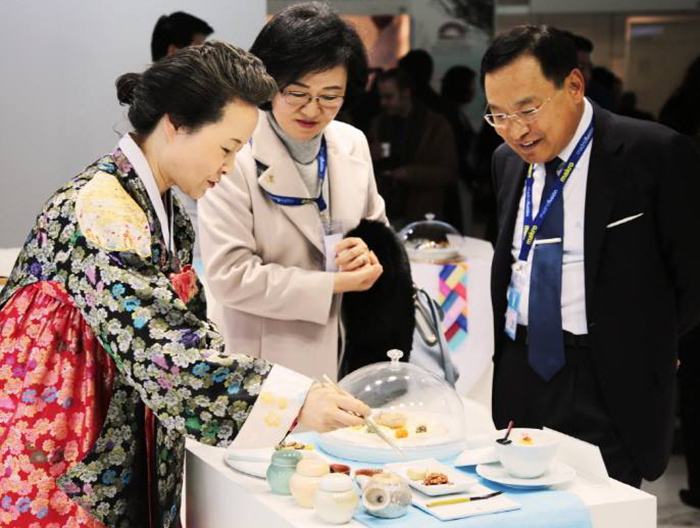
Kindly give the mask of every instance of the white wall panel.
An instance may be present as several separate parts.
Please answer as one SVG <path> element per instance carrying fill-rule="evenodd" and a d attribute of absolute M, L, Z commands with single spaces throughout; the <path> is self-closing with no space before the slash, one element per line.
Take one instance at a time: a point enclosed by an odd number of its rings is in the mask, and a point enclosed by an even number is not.
<path fill-rule="evenodd" d="M 116 2 L 101 0 L 2 0 L 0 23 L 0 247 L 20 245 L 28 233 L 41 206 L 53 191 L 95 159 L 115 146 L 120 134 L 128 129 L 124 116 L 124 109 L 117 104 L 114 82 L 120 74 L 130 71 L 142 71 L 150 62 L 150 41 L 152 29 L 160 15 L 182 10 L 204 19 L 215 29 L 214 37 L 248 49 L 264 22 L 266 0 L 200 0 L 196 2 L 168 0 L 123 0 Z"/>

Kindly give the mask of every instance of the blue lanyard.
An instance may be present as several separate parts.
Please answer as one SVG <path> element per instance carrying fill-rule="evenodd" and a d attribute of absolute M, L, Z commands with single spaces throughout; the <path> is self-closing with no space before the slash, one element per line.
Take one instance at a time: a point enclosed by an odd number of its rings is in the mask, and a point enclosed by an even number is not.
<path fill-rule="evenodd" d="M 533 246 L 537 233 L 553 203 L 561 193 L 573 170 L 592 140 L 594 128 L 593 119 L 591 122 L 566 163 L 558 169 L 558 178 L 548 195 L 543 199 L 536 218 L 532 220 L 533 204 L 533 190 L 534 178 L 533 174 L 534 166 L 530 164 L 526 181 L 526 188 L 524 214 L 523 239 L 519 257 L 519 261 L 526 261 Z"/>
<path fill-rule="evenodd" d="M 323 136 L 317 157 L 318 171 L 318 177 L 320 181 L 320 192 L 318 198 L 306 198 L 290 197 L 278 195 L 265 191 L 272 201 L 277 204 L 287 206 L 299 206 L 311 203 L 316 203 L 320 212 L 324 212 L 328 208 L 323 196 L 323 186 L 327 170 L 327 150 L 325 138 Z"/>

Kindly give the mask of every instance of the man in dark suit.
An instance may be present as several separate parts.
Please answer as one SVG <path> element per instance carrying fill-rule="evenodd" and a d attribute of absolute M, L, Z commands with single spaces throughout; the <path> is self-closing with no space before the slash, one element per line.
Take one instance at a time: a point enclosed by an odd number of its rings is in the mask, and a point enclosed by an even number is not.
<path fill-rule="evenodd" d="M 519 26 L 497 37 L 482 60 L 481 76 L 489 107 L 485 118 L 506 142 L 494 153 L 492 170 L 498 205 L 499 231 L 492 268 L 492 297 L 496 341 L 493 404 L 494 421 L 500 429 L 513 419 L 517 426 L 550 427 L 600 446 L 610 476 L 638 487 L 643 477 L 652 480 L 663 474 L 670 452 L 678 336 L 700 320 L 700 157 L 689 140 L 660 125 L 617 116 L 592 104 L 584 95 L 584 79 L 577 66 L 575 46 L 563 33 L 549 27 Z"/>

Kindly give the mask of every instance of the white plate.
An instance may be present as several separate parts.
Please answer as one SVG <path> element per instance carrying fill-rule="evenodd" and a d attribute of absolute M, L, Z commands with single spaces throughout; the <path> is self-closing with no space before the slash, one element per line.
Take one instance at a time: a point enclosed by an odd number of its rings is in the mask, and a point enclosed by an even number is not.
<path fill-rule="evenodd" d="M 404 458 L 386 445 L 369 446 L 356 444 L 336 438 L 329 434 L 321 434 L 317 441 L 317 446 L 322 450 L 332 456 L 346 460 L 361 462 L 383 464 L 381 463 L 400 462 L 428 458 L 442 459 L 449 458 L 458 454 L 465 449 L 465 442 L 461 439 L 446 443 L 417 446 L 406 446 L 396 442 L 404 454 Z"/>
<path fill-rule="evenodd" d="M 460 247 L 447 247 L 445 248 L 419 249 L 407 248 L 407 253 L 411 261 L 424 262 L 435 262 L 452 261 L 457 260 L 460 255 Z"/>
<path fill-rule="evenodd" d="M 248 475 L 261 478 L 266 478 L 266 472 L 270 462 L 255 462 L 243 461 L 235 459 L 230 459 L 225 456 L 225 463 L 235 470 Z"/>
<path fill-rule="evenodd" d="M 487 464 L 481 464 L 476 467 L 477 474 L 490 481 L 515 488 L 524 489 L 543 488 L 563 484 L 569 482 L 575 477 L 576 473 L 573 468 L 562 462 L 555 461 L 547 471 L 541 476 L 537 478 L 528 479 L 515 477 L 506 471 L 501 463 Z"/>
<path fill-rule="evenodd" d="M 275 449 L 274 447 L 268 447 L 266 448 L 236 449 L 230 448 L 225 452 L 224 457 L 225 463 L 237 471 L 253 476 L 261 478 L 266 478 L 266 472 Z M 305 456 L 315 456 L 326 460 L 326 458 L 315 449 L 309 450 L 298 450 Z M 287 441 L 298 441 L 293 437 L 289 437 Z M 307 444 L 310 442 L 301 442 Z"/>
<path fill-rule="evenodd" d="M 394 472 L 404 479 L 410 486 L 424 494 L 430 496 L 437 496 L 462 492 L 469 490 L 471 487 L 477 483 L 476 479 L 465 474 L 460 471 L 441 463 L 433 458 L 417 460 L 412 462 L 393 464 L 386 464 L 385 469 Z M 411 480 L 408 476 L 408 469 L 435 470 L 444 474 L 448 477 L 450 484 L 434 485 L 424 485 L 422 479 L 417 481 Z"/>
<path fill-rule="evenodd" d="M 440 520 L 445 521 L 508 511 L 517 510 L 521 508 L 520 504 L 503 494 L 485 500 L 429 507 L 428 504 L 437 500 L 435 498 L 426 496 L 416 491 L 412 491 L 412 503 L 417 507 Z M 446 499 L 458 498 L 483 495 L 493 492 L 493 490 L 480 484 L 475 484 L 467 494 L 461 493 L 446 497 Z"/>
<path fill-rule="evenodd" d="M 487 447 L 469 448 L 463 451 L 457 458 L 454 463 L 454 467 L 462 467 L 475 466 L 481 464 L 487 464 L 500 461 L 494 447 L 488 445 Z"/>

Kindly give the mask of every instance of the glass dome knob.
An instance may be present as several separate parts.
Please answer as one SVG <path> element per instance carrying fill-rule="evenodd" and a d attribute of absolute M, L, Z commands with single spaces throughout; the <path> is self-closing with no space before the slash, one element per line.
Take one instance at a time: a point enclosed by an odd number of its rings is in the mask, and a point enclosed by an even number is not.
<path fill-rule="evenodd" d="M 435 218 L 435 214 L 431 213 L 427 213 L 426 215 L 425 213 L 425 218 L 429 221 L 433 221 Z"/>
<path fill-rule="evenodd" d="M 387 352 L 387 356 L 391 359 L 392 365 L 393 366 L 397 365 L 400 360 L 404 355 L 404 353 L 400 350 L 396 349 L 392 349 Z"/>

